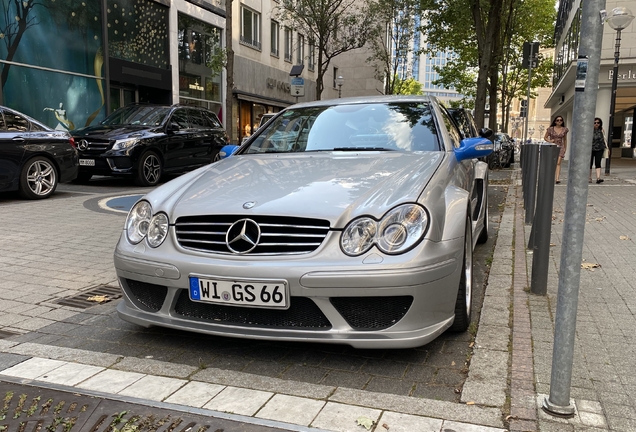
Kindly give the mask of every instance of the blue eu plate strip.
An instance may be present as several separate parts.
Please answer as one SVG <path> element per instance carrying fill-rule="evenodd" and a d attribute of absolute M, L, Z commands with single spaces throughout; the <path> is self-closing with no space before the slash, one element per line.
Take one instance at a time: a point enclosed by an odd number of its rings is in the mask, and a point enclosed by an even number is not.
<path fill-rule="evenodd" d="M 190 298 L 193 300 L 200 300 L 199 279 L 200 278 L 194 277 L 190 277 Z"/>

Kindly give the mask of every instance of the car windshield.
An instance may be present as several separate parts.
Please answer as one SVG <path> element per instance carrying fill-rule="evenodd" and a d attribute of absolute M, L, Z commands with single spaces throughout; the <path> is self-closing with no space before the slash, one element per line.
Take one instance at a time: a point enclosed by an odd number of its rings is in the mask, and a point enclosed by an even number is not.
<path fill-rule="evenodd" d="M 275 153 L 298 152 L 333 151 L 441 151 L 436 127 L 429 104 L 421 102 L 400 102 L 398 103 L 361 103 L 289 109 L 279 116 L 265 128 L 259 130 L 258 135 L 243 153 Z"/>
<path fill-rule="evenodd" d="M 161 125 L 170 111 L 170 108 L 164 107 L 142 106 L 130 106 L 118 109 L 105 119 L 101 124 L 108 125 L 132 125 L 155 126 Z"/>

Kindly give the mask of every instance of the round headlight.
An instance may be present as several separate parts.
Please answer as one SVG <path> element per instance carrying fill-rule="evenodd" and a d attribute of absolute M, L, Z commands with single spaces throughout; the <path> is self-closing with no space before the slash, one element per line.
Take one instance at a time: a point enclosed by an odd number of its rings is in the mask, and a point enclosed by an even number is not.
<path fill-rule="evenodd" d="M 379 249 L 384 252 L 390 254 L 402 253 L 414 246 L 422 238 L 426 231 L 428 224 L 428 217 L 426 211 L 421 206 L 414 204 L 408 204 L 397 207 L 386 214 L 379 223 L 378 233 L 376 243 Z"/>
<path fill-rule="evenodd" d="M 151 219 L 148 230 L 147 235 L 147 239 L 148 243 L 151 247 L 155 248 L 161 245 L 165 239 L 168 233 L 169 224 L 167 215 L 163 213 L 158 213 Z"/>
<path fill-rule="evenodd" d="M 352 221 L 344 230 L 341 237 L 341 247 L 346 254 L 352 256 L 356 256 L 364 253 L 370 249 L 373 245 L 377 231 L 377 222 L 370 218 L 364 217 Z"/>
<path fill-rule="evenodd" d="M 133 206 L 128 215 L 125 225 L 128 239 L 131 243 L 136 244 L 142 241 L 147 234 L 152 214 L 152 209 L 150 204 L 146 201 L 141 201 Z"/>

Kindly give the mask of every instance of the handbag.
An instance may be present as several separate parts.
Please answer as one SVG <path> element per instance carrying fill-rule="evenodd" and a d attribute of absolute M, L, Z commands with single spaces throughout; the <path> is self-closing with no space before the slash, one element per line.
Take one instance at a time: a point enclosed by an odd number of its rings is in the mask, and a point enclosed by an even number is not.
<path fill-rule="evenodd" d="M 605 149 L 604 149 L 602 158 L 606 159 L 609 158 L 609 150 L 606 146 Z"/>

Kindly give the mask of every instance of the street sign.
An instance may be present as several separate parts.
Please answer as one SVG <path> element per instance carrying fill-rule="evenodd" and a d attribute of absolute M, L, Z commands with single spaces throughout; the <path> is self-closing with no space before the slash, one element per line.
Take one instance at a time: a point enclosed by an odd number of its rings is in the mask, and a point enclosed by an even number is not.
<path fill-rule="evenodd" d="M 305 95 L 304 88 L 304 79 L 300 77 L 295 77 L 291 78 L 290 92 L 292 96 L 296 97 L 300 97 Z"/>
<path fill-rule="evenodd" d="M 540 46 L 539 42 L 524 42 L 523 47 L 523 52 L 522 67 L 525 68 L 531 67 L 532 68 L 536 68 L 538 65 L 538 55 Z"/>

